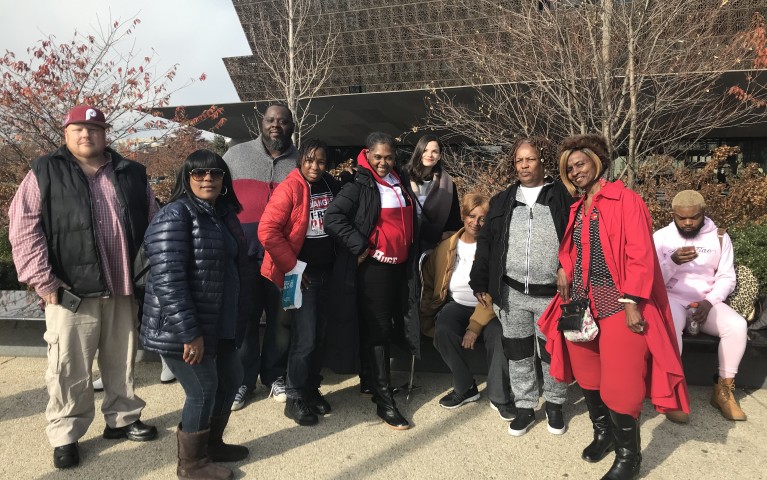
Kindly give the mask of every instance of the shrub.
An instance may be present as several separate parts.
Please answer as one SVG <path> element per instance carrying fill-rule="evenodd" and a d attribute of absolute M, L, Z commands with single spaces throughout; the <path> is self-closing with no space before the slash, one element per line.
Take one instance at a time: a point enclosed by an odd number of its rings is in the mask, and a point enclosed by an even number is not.
<path fill-rule="evenodd" d="M 12 258 L 10 242 L 8 238 L 8 231 L 7 227 L 2 227 L 0 230 L 0 290 L 17 290 L 25 288 L 18 282 L 17 273 Z"/>
<path fill-rule="evenodd" d="M 732 237 L 736 263 L 744 265 L 750 268 L 759 281 L 760 286 L 759 297 L 764 298 L 767 294 L 767 224 L 751 224 L 733 230 L 728 232 Z"/>
<path fill-rule="evenodd" d="M 642 196 L 646 203 L 653 219 L 653 226 L 656 230 L 671 223 L 671 201 L 678 192 L 684 190 L 695 190 L 701 193 L 707 202 L 706 213 L 718 226 L 729 230 L 743 227 L 754 223 L 758 224 L 767 223 L 767 178 L 756 163 L 736 164 L 736 172 L 732 172 L 732 164 L 727 160 L 739 154 L 739 147 L 722 146 L 713 151 L 711 160 L 701 168 L 680 165 L 670 157 L 658 156 L 643 163 L 636 175 L 636 184 L 633 189 Z"/>

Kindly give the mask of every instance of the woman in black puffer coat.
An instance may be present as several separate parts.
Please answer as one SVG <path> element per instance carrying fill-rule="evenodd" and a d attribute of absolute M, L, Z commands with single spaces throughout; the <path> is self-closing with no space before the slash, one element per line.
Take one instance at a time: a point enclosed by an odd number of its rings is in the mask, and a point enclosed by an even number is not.
<path fill-rule="evenodd" d="M 178 477 L 183 478 L 232 478 L 232 470 L 210 462 L 241 460 L 249 455 L 246 447 L 225 444 L 221 438 L 231 412 L 230 407 L 242 379 L 242 368 L 235 351 L 242 341 L 246 319 L 253 314 L 248 296 L 239 293 L 248 291 L 256 275 L 249 265 L 244 234 L 237 216 L 241 206 L 234 193 L 228 167 L 220 156 L 207 150 L 198 150 L 187 158 L 178 175 L 171 199 L 155 216 L 146 233 L 144 244 L 150 265 L 144 302 L 141 338 L 144 349 L 159 353 L 183 386 L 186 398 L 178 431 Z"/>

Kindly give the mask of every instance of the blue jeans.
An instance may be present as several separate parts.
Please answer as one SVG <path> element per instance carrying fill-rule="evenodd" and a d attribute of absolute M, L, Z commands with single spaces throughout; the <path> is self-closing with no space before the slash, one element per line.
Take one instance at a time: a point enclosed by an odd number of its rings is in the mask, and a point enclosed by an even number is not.
<path fill-rule="evenodd" d="M 318 389 L 322 379 L 320 372 L 323 364 L 325 331 L 327 323 L 330 293 L 330 284 L 331 270 L 314 272 L 305 272 L 304 277 L 308 282 L 308 287 L 302 291 L 303 300 L 301 308 L 290 311 L 290 345 L 288 353 L 286 395 L 290 398 L 304 398 L 307 392 Z"/>
<path fill-rule="evenodd" d="M 182 413 L 182 432 L 196 432 L 208 429 L 211 416 L 222 416 L 229 413 L 242 376 L 242 367 L 232 341 L 221 341 L 217 348 L 216 357 L 205 354 L 201 363 L 193 365 L 188 364 L 179 357 L 161 355 L 166 363 L 183 387 L 186 397 Z"/>
<path fill-rule="evenodd" d="M 242 345 L 239 351 L 239 356 L 243 370 L 243 378 L 240 383 L 250 388 L 255 388 L 259 374 L 264 385 L 269 386 L 278 377 L 285 376 L 288 350 L 290 341 L 290 331 L 287 325 L 286 313 L 281 307 L 281 292 L 275 285 L 265 278 L 258 275 L 254 292 L 249 292 L 255 296 L 255 317 L 248 323 Z M 260 318 L 263 311 L 266 315 L 266 327 L 262 347 L 259 342 Z M 261 262 L 254 262 L 254 268 L 260 272 Z"/>

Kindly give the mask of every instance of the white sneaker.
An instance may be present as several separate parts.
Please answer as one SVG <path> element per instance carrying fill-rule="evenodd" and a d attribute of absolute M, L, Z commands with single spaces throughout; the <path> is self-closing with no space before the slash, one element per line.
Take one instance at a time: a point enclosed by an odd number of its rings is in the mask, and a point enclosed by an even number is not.
<path fill-rule="evenodd" d="M 241 385 L 238 390 L 235 396 L 233 403 L 231 407 L 231 411 L 236 411 L 241 409 L 245 406 L 247 402 L 247 398 L 249 391 L 248 387 L 245 385 Z"/>
<path fill-rule="evenodd" d="M 164 384 L 173 382 L 177 379 L 166 363 L 164 359 L 160 356 L 161 360 L 162 368 L 160 376 L 160 381 Z"/>
<path fill-rule="evenodd" d="M 95 392 L 100 392 L 104 390 L 102 378 L 97 378 L 99 379 L 94 380 L 92 385 Z"/>
<path fill-rule="evenodd" d="M 285 381 L 284 377 L 279 377 L 272 383 L 269 396 L 274 398 L 277 402 L 281 403 L 285 403 L 287 400 Z"/>

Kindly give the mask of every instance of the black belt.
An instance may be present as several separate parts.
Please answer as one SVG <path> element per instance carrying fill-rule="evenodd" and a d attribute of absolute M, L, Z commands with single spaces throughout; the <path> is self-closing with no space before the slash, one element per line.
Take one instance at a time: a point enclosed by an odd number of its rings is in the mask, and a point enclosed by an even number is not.
<path fill-rule="evenodd" d="M 532 296 L 541 297 L 552 297 L 557 294 L 557 286 L 549 284 L 527 284 L 527 294 L 525 291 L 525 285 L 505 275 L 503 275 L 502 279 L 504 283 L 518 292 Z"/>

